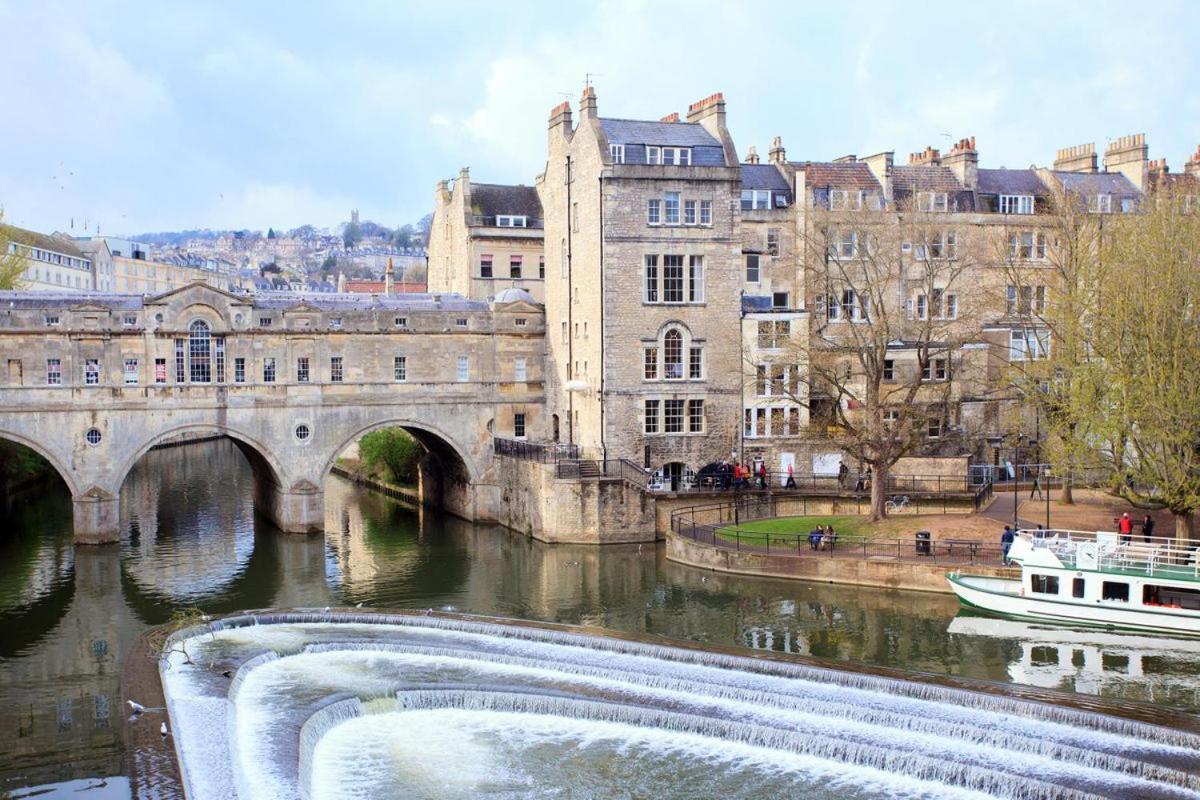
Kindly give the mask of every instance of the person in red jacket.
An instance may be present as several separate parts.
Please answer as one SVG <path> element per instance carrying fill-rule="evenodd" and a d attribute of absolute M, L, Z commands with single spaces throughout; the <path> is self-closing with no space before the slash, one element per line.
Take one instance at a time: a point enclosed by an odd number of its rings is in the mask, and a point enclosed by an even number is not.
<path fill-rule="evenodd" d="M 1128 512 L 1124 512 L 1118 523 L 1118 528 L 1121 535 L 1121 539 L 1122 543 L 1128 543 L 1131 541 L 1133 524 Z"/>

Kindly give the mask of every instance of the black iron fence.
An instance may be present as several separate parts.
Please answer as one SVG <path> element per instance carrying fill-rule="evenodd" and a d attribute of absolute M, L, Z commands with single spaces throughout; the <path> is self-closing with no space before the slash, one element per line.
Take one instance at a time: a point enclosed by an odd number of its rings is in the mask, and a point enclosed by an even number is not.
<path fill-rule="evenodd" d="M 1001 544 L 951 537 L 933 538 L 929 532 L 917 531 L 910 535 L 883 537 L 837 534 L 830 535 L 804 530 L 766 531 L 743 527 L 746 523 L 783 516 L 806 516 L 807 506 L 804 498 L 748 497 L 724 503 L 688 507 L 671 513 L 671 529 L 677 535 L 713 547 L 751 553 L 815 557 L 910 560 L 942 564 L 1001 564 L 1003 559 Z"/>
<path fill-rule="evenodd" d="M 544 463 L 556 463 L 564 459 L 579 459 L 579 445 L 559 443 L 546 443 L 532 442 L 494 437 L 494 452 L 499 455 Z"/>

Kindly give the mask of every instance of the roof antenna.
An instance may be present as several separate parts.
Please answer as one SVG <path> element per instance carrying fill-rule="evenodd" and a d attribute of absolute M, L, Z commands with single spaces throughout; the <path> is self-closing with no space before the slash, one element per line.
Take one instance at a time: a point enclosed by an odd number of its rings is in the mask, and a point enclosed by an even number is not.
<path fill-rule="evenodd" d="M 593 85 L 593 77 L 603 77 L 602 73 L 585 72 L 585 88 L 592 87 Z"/>

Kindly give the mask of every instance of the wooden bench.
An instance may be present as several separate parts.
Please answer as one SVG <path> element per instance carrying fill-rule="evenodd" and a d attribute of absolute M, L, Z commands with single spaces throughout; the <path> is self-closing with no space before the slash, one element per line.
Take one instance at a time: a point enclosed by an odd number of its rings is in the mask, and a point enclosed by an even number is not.
<path fill-rule="evenodd" d="M 948 554 L 952 555 L 955 547 L 966 548 L 971 559 L 974 560 L 977 556 L 982 543 L 976 540 L 955 539 L 938 540 L 947 546 Z"/>

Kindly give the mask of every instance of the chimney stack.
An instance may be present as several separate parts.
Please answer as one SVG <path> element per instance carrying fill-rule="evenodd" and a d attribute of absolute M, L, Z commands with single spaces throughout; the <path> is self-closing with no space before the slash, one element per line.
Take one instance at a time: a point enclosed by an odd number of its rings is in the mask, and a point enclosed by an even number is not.
<path fill-rule="evenodd" d="M 781 165 L 786 163 L 786 152 L 780 136 L 773 137 L 771 148 L 768 155 L 770 163 L 777 165 Z"/>
<path fill-rule="evenodd" d="M 661 118 L 659 121 L 665 123 L 677 123 L 681 120 L 677 112 L 673 112 Z"/>
<path fill-rule="evenodd" d="M 935 166 L 940 165 L 941 161 L 940 151 L 928 145 L 923 152 L 910 153 L 909 162 L 909 166 L 918 166 L 931 165 Z"/>
<path fill-rule="evenodd" d="M 594 87 L 588 84 L 583 90 L 580 102 L 580 113 L 581 119 L 588 118 L 596 118 L 598 115 L 597 102 Z"/>
<path fill-rule="evenodd" d="M 1124 175 L 1140 190 L 1145 190 L 1147 179 L 1148 147 L 1145 142 L 1145 135 L 1141 133 L 1118 137 L 1106 146 L 1103 162 L 1106 172 L 1118 172 Z"/>
<path fill-rule="evenodd" d="M 966 189 L 976 190 L 978 182 L 978 155 L 975 145 L 975 137 L 971 136 L 958 141 L 947 155 L 942 160 L 942 165 L 950 168 L 956 175 Z"/>
<path fill-rule="evenodd" d="M 385 286 L 384 291 L 385 295 L 389 295 L 393 294 L 394 286 L 394 270 L 392 258 L 389 256 L 387 268 L 385 274 Z"/>
<path fill-rule="evenodd" d="M 698 123 L 715 138 L 722 143 L 726 166 L 735 166 L 739 163 L 736 149 L 726 126 L 726 115 L 725 104 L 722 93 L 718 92 L 709 96 L 690 105 L 686 118 L 687 123 Z"/>
<path fill-rule="evenodd" d="M 690 105 L 687 116 L 687 123 L 698 123 L 715 115 L 719 117 L 723 126 L 725 113 L 725 105 L 722 93 L 718 92 Z"/>
<path fill-rule="evenodd" d="M 1184 169 L 1184 173 L 1193 177 L 1200 178 L 1200 145 L 1198 145 L 1196 151 L 1185 164 Z"/>
<path fill-rule="evenodd" d="M 759 164 L 759 157 L 755 145 L 750 145 L 745 161 L 748 164 L 756 165 Z"/>
<path fill-rule="evenodd" d="M 1053 167 L 1055 171 L 1081 173 L 1097 173 L 1097 157 L 1094 143 L 1086 143 L 1057 150 Z"/>
<path fill-rule="evenodd" d="M 571 136 L 573 129 L 572 113 L 568 102 L 564 101 L 552 109 L 549 116 L 548 128 L 552 136 L 556 133 L 567 138 Z"/>

